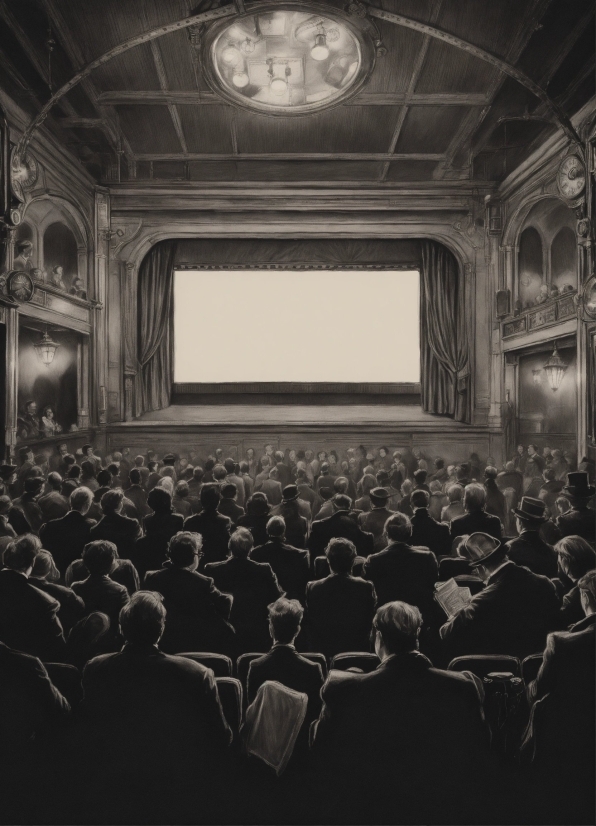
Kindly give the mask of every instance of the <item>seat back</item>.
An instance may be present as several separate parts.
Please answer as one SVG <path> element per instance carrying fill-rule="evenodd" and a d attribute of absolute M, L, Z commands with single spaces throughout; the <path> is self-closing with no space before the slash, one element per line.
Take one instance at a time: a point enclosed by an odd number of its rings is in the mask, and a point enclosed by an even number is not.
<path fill-rule="evenodd" d="M 202 652 L 185 652 L 175 655 L 187 658 L 199 663 L 212 670 L 216 678 L 221 677 L 232 677 L 232 662 L 230 658 L 222 654 Z"/>
<path fill-rule="evenodd" d="M 328 669 L 326 660 L 325 655 L 319 652 L 307 652 L 309 653 L 298 652 L 301 656 L 308 660 L 316 663 L 320 665 L 324 679 L 327 677 Z"/>
<path fill-rule="evenodd" d="M 242 722 L 243 693 L 241 684 L 238 679 L 230 677 L 217 677 L 216 683 L 221 704 L 224 715 L 233 733 L 235 741 L 237 739 Z"/>
<path fill-rule="evenodd" d="M 448 664 L 448 670 L 459 672 L 466 671 L 470 671 L 482 680 L 491 672 L 510 672 L 516 677 L 521 677 L 521 665 L 519 659 L 515 657 L 507 655 L 468 655 L 455 658 Z"/>
<path fill-rule="evenodd" d="M 258 653 L 256 652 L 249 652 L 241 655 L 236 662 L 236 677 L 240 682 L 244 691 L 247 692 L 247 681 L 250 664 L 253 660 L 263 656 L 263 652 Z"/>
<path fill-rule="evenodd" d="M 522 677 L 526 686 L 536 678 L 543 661 L 543 653 L 537 653 L 528 656 L 523 660 L 521 665 L 522 673 Z"/>
<path fill-rule="evenodd" d="M 81 682 L 81 674 L 78 668 L 70 664 L 58 663 L 43 663 L 53 684 L 67 700 L 73 709 L 78 705 L 82 698 L 83 694 Z"/>
<path fill-rule="evenodd" d="M 483 590 L 484 584 L 482 580 L 474 576 L 468 575 L 458 575 L 453 578 L 459 587 L 468 587 L 472 595 L 473 596 Z"/>
<path fill-rule="evenodd" d="M 365 673 L 369 673 L 375 670 L 381 662 L 376 654 L 364 652 L 345 652 L 336 655 L 331 659 L 330 668 L 345 671 L 351 668 L 357 668 L 361 670 Z"/>

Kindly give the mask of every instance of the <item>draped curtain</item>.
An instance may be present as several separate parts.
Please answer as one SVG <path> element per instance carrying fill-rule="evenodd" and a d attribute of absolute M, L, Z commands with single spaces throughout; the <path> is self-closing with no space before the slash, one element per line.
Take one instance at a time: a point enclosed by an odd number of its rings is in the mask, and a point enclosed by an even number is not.
<path fill-rule="evenodd" d="M 164 408 L 170 404 L 173 379 L 174 351 L 173 326 L 174 322 L 173 279 L 177 245 L 176 240 L 168 240 L 155 245 L 144 258 L 140 266 L 137 296 L 138 327 L 137 336 L 138 366 L 135 399 L 135 415 Z"/>
<path fill-rule="evenodd" d="M 423 409 L 430 413 L 450 416 L 460 422 L 471 422 L 470 367 L 469 349 L 466 326 L 465 285 L 454 256 L 443 245 L 424 239 L 421 243 L 421 311 L 420 315 L 421 331 L 421 392 Z"/>

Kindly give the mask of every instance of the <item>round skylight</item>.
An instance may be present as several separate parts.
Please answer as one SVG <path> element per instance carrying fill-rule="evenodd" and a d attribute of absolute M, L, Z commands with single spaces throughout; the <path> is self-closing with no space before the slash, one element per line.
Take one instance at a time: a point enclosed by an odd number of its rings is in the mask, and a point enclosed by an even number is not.
<path fill-rule="evenodd" d="M 205 64 L 207 77 L 214 89 L 232 102 L 268 114 L 299 115 L 326 108 L 343 101 L 361 88 L 372 68 L 374 60 L 374 49 L 370 40 L 350 18 L 330 15 L 327 8 L 322 15 L 315 6 L 291 4 L 263 5 L 231 22 L 225 21 L 211 28 L 206 39 Z"/>

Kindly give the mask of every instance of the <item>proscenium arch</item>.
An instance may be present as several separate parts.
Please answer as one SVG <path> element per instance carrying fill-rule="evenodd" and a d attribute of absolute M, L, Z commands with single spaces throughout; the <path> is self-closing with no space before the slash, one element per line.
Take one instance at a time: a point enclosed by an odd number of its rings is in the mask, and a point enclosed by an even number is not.
<path fill-rule="evenodd" d="M 184 18 L 173 23 L 160 26 L 122 42 L 88 64 L 78 72 L 51 97 L 25 131 L 15 150 L 14 162 L 18 164 L 25 152 L 32 135 L 43 122 L 54 105 L 95 69 L 136 46 L 159 38 L 172 32 L 211 21 L 244 13 L 254 6 L 258 7 L 263 3 L 245 3 L 238 0 L 234 3 Z M 583 155 L 584 149 L 582 141 L 563 109 L 554 102 L 544 90 L 519 69 L 487 51 L 435 26 L 362 3 L 362 7 L 369 15 L 403 27 L 411 29 L 440 40 L 469 53 L 515 79 L 545 104 L 555 120 Z"/>

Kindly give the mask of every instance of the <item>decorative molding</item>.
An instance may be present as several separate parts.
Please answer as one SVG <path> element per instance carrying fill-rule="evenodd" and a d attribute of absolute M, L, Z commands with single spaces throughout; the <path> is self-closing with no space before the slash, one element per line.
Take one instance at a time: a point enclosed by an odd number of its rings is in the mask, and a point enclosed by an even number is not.
<path fill-rule="evenodd" d="M 421 383 L 356 383 L 322 382 L 231 382 L 226 383 L 174 383 L 172 389 L 174 395 L 185 394 L 189 395 L 244 394 L 265 394 L 269 393 L 286 394 L 304 394 L 319 393 L 393 395 L 397 396 L 406 395 L 419 395 L 421 391 Z"/>

